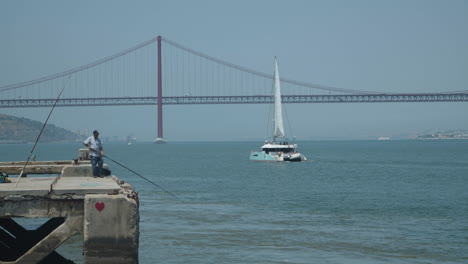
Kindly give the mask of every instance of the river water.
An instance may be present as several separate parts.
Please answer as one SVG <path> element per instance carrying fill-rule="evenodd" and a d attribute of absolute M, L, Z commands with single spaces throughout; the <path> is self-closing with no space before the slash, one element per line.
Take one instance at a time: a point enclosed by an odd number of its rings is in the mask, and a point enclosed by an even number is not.
<path fill-rule="evenodd" d="M 408 141 L 312 141 L 298 142 L 301 151 L 310 160 L 300 163 L 274 163 L 252 162 L 248 159 L 250 151 L 259 149 L 261 142 L 185 142 L 156 145 L 149 143 L 139 143 L 131 145 L 105 144 L 107 155 L 155 182 L 176 195 L 178 200 L 122 168 L 107 160 L 113 174 L 135 186 L 140 196 L 140 263 L 367 263 L 468 263 L 468 140 Z M 78 144 L 39 144 L 35 153 L 38 160 L 70 160 L 77 156 L 77 149 L 82 147 Z M 26 160 L 31 147 L 26 145 L 0 145 L 0 161 Z M 68 241 L 58 251 L 80 264 L 82 239 L 78 236 Z"/>

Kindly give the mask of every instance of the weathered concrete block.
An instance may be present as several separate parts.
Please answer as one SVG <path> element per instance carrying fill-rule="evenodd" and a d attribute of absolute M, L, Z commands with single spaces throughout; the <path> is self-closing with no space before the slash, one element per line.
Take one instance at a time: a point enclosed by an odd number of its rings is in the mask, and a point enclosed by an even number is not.
<path fill-rule="evenodd" d="M 116 194 L 122 189 L 115 181 L 110 178 L 106 177 L 102 178 L 84 177 L 61 177 L 52 187 L 54 195 L 79 195 L 83 197 L 88 194 Z"/>
<path fill-rule="evenodd" d="M 85 195 L 84 207 L 85 211 L 84 224 L 84 263 L 100 263 L 105 264 L 109 263 L 116 264 L 120 263 L 124 264 L 133 263 L 138 263 L 139 231 L 139 214 L 137 201 L 122 194 L 115 195 L 95 194 Z"/>
<path fill-rule="evenodd" d="M 80 176 L 78 177 L 83 177 L 87 176 L 92 177 L 93 175 L 92 167 L 89 165 L 69 165 L 71 166 L 66 166 L 62 168 L 61 175 L 63 177 L 75 177 Z"/>
<path fill-rule="evenodd" d="M 62 177 L 92 177 L 93 175 L 92 167 L 90 163 L 85 164 L 73 165 L 64 166 L 60 174 L 61 174 Z M 107 164 L 103 164 L 103 176 L 108 176 L 109 173 L 110 175 L 110 171 Z"/>
<path fill-rule="evenodd" d="M 24 197 L 19 196 L 15 197 L 8 197 L 8 199 L 0 200 L 0 217 L 18 217 L 35 218 L 39 217 L 44 218 L 61 217 L 65 217 L 70 214 L 83 216 L 83 200 L 59 199 L 43 199 L 36 197 Z"/>

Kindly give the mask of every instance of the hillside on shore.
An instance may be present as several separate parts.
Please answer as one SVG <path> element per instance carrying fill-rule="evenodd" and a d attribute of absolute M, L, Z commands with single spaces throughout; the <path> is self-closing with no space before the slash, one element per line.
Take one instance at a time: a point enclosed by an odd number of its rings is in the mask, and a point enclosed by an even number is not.
<path fill-rule="evenodd" d="M 25 118 L 20 118 L 8 115 L 0 114 L 0 143 L 24 143 L 35 142 L 43 126 L 43 123 L 33 120 Z M 58 127 L 52 124 L 47 124 L 40 138 L 39 142 L 73 142 L 79 140 L 79 136 L 77 134 L 63 128 Z"/>

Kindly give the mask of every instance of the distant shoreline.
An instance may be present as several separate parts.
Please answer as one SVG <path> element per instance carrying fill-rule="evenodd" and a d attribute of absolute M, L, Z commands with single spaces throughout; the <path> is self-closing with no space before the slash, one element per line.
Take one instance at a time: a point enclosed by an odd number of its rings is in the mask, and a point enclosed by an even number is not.
<path fill-rule="evenodd" d="M 468 140 L 468 137 L 460 137 L 458 138 L 416 138 L 416 140 Z"/>
<path fill-rule="evenodd" d="M 0 140 L 0 145 L 3 144 L 34 144 L 34 142 L 23 141 L 5 140 Z M 53 143 L 51 144 L 58 143 L 72 143 L 81 142 L 79 141 L 71 141 L 65 140 L 63 141 L 51 141 L 43 142 L 39 141 L 40 144 L 46 144 Z"/>

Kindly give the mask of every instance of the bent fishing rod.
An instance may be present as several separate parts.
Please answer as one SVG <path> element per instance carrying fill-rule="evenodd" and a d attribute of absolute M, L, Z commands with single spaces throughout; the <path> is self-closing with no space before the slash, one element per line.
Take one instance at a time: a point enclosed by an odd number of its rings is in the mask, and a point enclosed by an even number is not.
<path fill-rule="evenodd" d="M 164 188 L 140 174 L 124 165 L 117 161 L 113 159 L 112 159 L 106 155 L 102 155 L 102 157 L 104 157 L 115 163 L 120 166 L 124 168 L 138 176 L 150 183 L 162 190 L 173 197 L 179 200 L 183 200 L 177 196 Z M 97 151 L 92 148 L 88 148 L 92 151 L 99 154 Z"/>
<path fill-rule="evenodd" d="M 16 182 L 15 187 L 16 188 L 20 180 L 20 179 L 24 173 L 25 170 L 32 156 L 36 146 L 45 128 L 52 113 L 58 102 L 60 97 L 68 83 L 71 77 L 71 75 L 69 75 L 67 81 L 64 85 L 54 103 L 52 107 L 44 124 L 43 125 L 41 130 L 36 139 L 35 143 L 32 148 L 26 162 L 25 163 L 20 173 Z"/>

